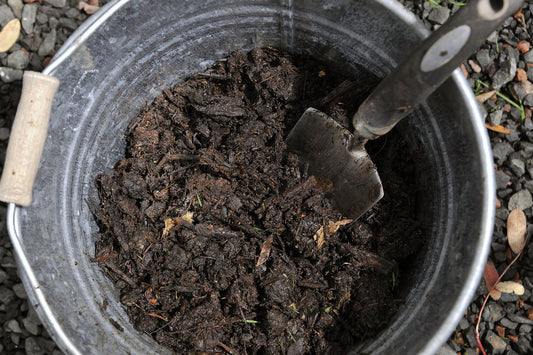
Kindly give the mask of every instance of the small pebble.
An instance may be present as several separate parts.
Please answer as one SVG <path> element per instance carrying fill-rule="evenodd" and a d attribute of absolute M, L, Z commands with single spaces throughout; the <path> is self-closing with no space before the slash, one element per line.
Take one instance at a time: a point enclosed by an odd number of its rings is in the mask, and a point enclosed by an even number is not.
<path fill-rule="evenodd" d="M 44 0 L 44 3 L 58 8 L 62 8 L 66 6 L 67 0 Z"/>
<path fill-rule="evenodd" d="M 5 330 L 8 332 L 19 333 L 23 332 L 17 320 L 13 319 L 9 321 L 8 321 L 5 326 Z"/>
<path fill-rule="evenodd" d="M 73 31 L 74 30 L 78 27 L 78 25 L 75 20 L 68 18 L 63 17 L 59 18 L 59 25 L 60 25 L 65 28 L 69 29 Z"/>
<path fill-rule="evenodd" d="M 489 123 L 494 126 L 497 126 L 501 124 L 503 114 L 503 110 L 501 109 L 494 111 L 489 115 Z"/>
<path fill-rule="evenodd" d="M 496 144 L 495 144 L 493 148 L 493 155 L 495 159 L 498 164 L 502 164 L 507 158 L 507 157 L 510 153 L 514 151 L 514 148 L 507 142 L 501 142 Z"/>
<path fill-rule="evenodd" d="M 499 89 L 513 80 L 516 74 L 516 63 L 514 66 L 509 62 L 505 62 L 495 74 L 492 78 L 492 87 L 497 90 Z"/>
<path fill-rule="evenodd" d="M 27 299 L 27 294 L 25 289 L 22 283 L 18 283 L 14 285 L 13 286 L 13 291 L 14 291 L 16 296 L 21 299 Z"/>
<path fill-rule="evenodd" d="M 4 288 L 0 288 L 0 304 L 8 305 L 9 304 L 15 299 L 15 295 L 13 291 L 11 289 L 2 287 Z"/>
<path fill-rule="evenodd" d="M 29 56 L 25 52 L 21 50 L 18 50 L 8 55 L 7 59 L 7 63 L 8 67 L 15 69 L 19 69 L 20 70 L 25 69 L 29 62 Z"/>
<path fill-rule="evenodd" d="M 489 343 L 492 348 L 492 352 L 491 354 L 495 355 L 502 354 L 504 353 L 507 346 L 507 343 L 502 339 L 495 333 L 492 331 L 488 331 L 486 337 L 485 335 L 485 340 Z"/>
<path fill-rule="evenodd" d="M 518 325 L 514 322 L 513 322 L 506 318 L 502 318 L 499 323 L 504 327 L 510 329 L 515 329 L 517 326 Z M 518 299 L 518 296 L 517 297 Z"/>
<path fill-rule="evenodd" d="M 533 325 L 525 324 L 521 324 L 519 327 L 519 333 L 522 334 L 529 334 L 531 333 L 533 329 Z"/>
<path fill-rule="evenodd" d="M 47 24 L 49 20 L 47 15 L 43 13 L 39 13 L 36 17 L 36 20 L 38 24 L 42 25 Z"/>
<path fill-rule="evenodd" d="M 8 0 L 7 3 L 13 12 L 16 17 L 20 19 L 22 17 L 22 13 L 23 7 L 24 5 L 22 0 Z"/>
<path fill-rule="evenodd" d="M 20 341 L 20 334 L 16 333 L 11 333 L 10 336 L 12 342 L 17 346 L 19 345 Z"/>
<path fill-rule="evenodd" d="M 436 7 L 431 10 L 431 11 L 428 16 L 427 19 L 432 22 L 440 25 L 444 24 L 448 19 L 450 16 L 450 11 L 448 8 L 444 7 Z"/>
<path fill-rule="evenodd" d="M 533 320 L 531 320 L 526 317 L 516 314 L 509 314 L 507 317 L 512 321 L 517 323 L 524 324 L 533 325 Z"/>
<path fill-rule="evenodd" d="M 527 190 L 522 190 L 510 196 L 508 207 L 511 210 L 518 208 L 522 210 L 528 209 L 529 208 L 533 205 L 533 201 L 531 193 Z"/>
<path fill-rule="evenodd" d="M 15 17 L 14 13 L 8 5 L 0 5 L 0 27 L 4 27 L 7 23 Z"/>
<path fill-rule="evenodd" d="M 57 33 L 55 29 L 52 29 L 49 33 L 45 35 L 44 39 L 41 44 L 38 51 L 38 55 L 42 57 L 45 57 L 51 54 L 54 49 L 54 48 L 56 41 L 56 37 Z"/>
<path fill-rule="evenodd" d="M 500 304 L 493 302 L 491 302 L 486 305 L 482 316 L 484 320 L 493 323 L 498 321 L 504 317 L 504 314 L 503 307 L 499 305 Z"/>
<path fill-rule="evenodd" d="M 21 25 L 26 34 L 30 34 L 33 33 L 33 29 L 36 18 L 37 12 L 37 6 L 39 5 L 31 3 L 33 4 L 28 4 L 24 5 L 22 13 Z"/>
<path fill-rule="evenodd" d="M 511 171 L 518 177 L 520 177 L 525 174 L 526 170 L 524 161 L 520 159 L 510 159 L 509 163 L 508 164 Z"/>
<path fill-rule="evenodd" d="M 43 355 L 46 353 L 44 349 L 43 350 L 39 343 L 34 337 L 29 337 L 25 339 L 24 346 L 26 353 L 26 355 Z"/>

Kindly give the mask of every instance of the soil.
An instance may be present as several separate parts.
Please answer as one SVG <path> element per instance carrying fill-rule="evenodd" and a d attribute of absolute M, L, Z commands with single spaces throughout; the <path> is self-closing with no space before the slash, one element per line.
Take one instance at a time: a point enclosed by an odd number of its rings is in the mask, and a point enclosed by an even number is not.
<path fill-rule="evenodd" d="M 325 64 L 306 58 L 287 55 L 269 47 L 247 52 L 236 52 L 176 87 L 165 90 L 128 127 L 126 157 L 116 164 L 113 176 L 101 175 L 96 178 L 100 201 L 93 209 L 103 237 L 97 243 L 94 261 L 100 264 L 120 291 L 121 298 L 136 328 L 151 335 L 161 344 L 179 353 L 291 354 L 344 352 L 351 345 L 374 336 L 388 324 L 398 309 L 401 272 L 398 267 L 419 251 L 423 240 L 415 215 L 414 166 L 399 134 L 389 134 L 385 140 L 373 142 L 371 148 L 385 186 L 385 198 L 359 220 L 351 223 L 333 209 L 314 179 L 300 168 L 297 156 L 286 151 L 284 138 L 307 107 L 317 106 L 347 125 L 360 97 L 364 97 L 376 82 L 370 77 L 347 90 L 353 105 L 342 104 L 343 95 L 333 90 L 344 78 Z"/>

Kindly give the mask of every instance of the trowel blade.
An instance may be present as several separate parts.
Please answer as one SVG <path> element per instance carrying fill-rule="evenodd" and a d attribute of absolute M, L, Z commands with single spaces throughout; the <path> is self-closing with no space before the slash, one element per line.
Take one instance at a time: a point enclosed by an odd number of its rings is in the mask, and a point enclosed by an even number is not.
<path fill-rule="evenodd" d="M 326 195 L 338 210 L 346 217 L 356 219 L 370 209 L 383 195 L 382 184 L 376 168 L 366 151 L 362 142 L 354 147 L 354 142 L 358 141 L 351 133 L 334 120 L 322 112 L 310 107 L 304 113 L 289 134 L 286 141 L 289 150 L 297 154 L 302 164 L 308 165 L 308 173 L 316 178 Z"/>

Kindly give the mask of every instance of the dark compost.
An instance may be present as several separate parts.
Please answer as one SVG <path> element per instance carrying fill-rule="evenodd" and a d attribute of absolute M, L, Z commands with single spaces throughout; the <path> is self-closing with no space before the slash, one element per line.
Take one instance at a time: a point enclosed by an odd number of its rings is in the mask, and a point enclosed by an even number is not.
<path fill-rule="evenodd" d="M 352 223 L 334 210 L 312 177 L 299 167 L 297 156 L 286 151 L 284 138 L 307 106 L 319 107 L 345 124 L 354 112 L 356 97 L 366 94 L 374 83 L 351 88 L 352 104 L 330 93 L 344 79 L 324 64 L 308 58 L 288 55 L 271 48 L 234 53 L 204 72 L 196 74 L 178 86 L 165 90 L 131 122 L 126 134 L 127 148 L 124 158 L 116 164 L 113 176 L 103 174 L 96 178 L 100 201 L 92 207 L 101 232 L 94 261 L 99 263 L 120 291 L 121 298 L 136 328 L 151 335 L 160 343 L 180 353 L 261 353 L 266 354 L 337 353 L 362 340 L 374 336 L 388 324 L 398 309 L 399 266 L 420 250 L 422 238 L 415 216 L 414 164 L 402 150 L 404 144 L 398 133 L 373 143 L 376 161 L 385 186 L 385 198 L 359 220 Z"/>

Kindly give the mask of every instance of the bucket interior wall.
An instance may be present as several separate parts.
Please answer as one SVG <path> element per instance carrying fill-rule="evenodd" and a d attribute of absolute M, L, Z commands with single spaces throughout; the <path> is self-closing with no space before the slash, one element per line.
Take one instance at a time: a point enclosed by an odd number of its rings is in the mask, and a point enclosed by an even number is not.
<path fill-rule="evenodd" d="M 57 55 L 47 72 L 62 80 L 53 108 L 48 138 L 34 190 L 34 204 L 29 208 L 15 210 L 15 228 L 32 270 L 23 270 L 22 277 L 27 288 L 31 288 L 27 272 L 34 272 L 46 300 L 47 307 L 37 307 L 37 311 L 60 346 L 70 353 L 168 353 L 148 336 L 134 330 L 112 284 L 89 258 L 94 257 L 94 242 L 100 237 L 87 202 L 98 200 L 93 178 L 102 172 L 110 173 L 113 166 L 124 154 L 124 133 L 130 121 L 165 88 L 173 86 L 237 49 L 249 50 L 255 47 L 272 46 L 296 53 L 314 56 L 343 67 L 352 74 L 363 68 L 380 77 L 385 75 L 425 33 L 421 26 L 395 2 L 382 0 L 232 1 L 121 0 L 112 2 L 78 31 Z M 413 273 L 405 303 L 391 325 L 382 335 L 359 346 L 358 352 L 412 353 L 435 350 L 448 335 L 462 311 L 458 298 L 471 296 L 487 249 L 492 206 L 483 206 L 491 194 L 490 153 L 483 152 L 485 141 L 472 117 L 479 117 L 471 103 L 473 99 L 456 73 L 426 104 L 399 127 L 415 149 L 421 150 L 419 193 L 421 217 L 427 227 L 427 249 Z M 41 303 L 30 289 L 29 296 L 34 304 Z"/>

